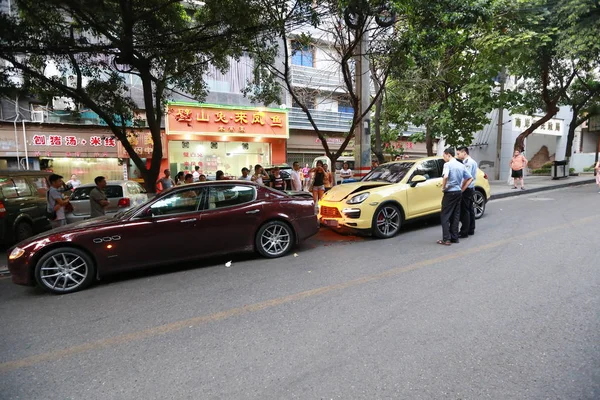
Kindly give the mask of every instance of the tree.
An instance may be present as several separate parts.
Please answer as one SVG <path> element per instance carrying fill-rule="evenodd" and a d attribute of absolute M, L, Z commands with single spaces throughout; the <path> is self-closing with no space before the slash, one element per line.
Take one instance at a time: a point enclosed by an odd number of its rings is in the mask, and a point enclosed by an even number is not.
<path fill-rule="evenodd" d="M 559 110 L 559 106 L 567 101 L 569 89 L 577 80 L 577 76 L 598 68 L 600 57 L 600 46 L 597 40 L 597 34 L 600 29 L 600 6 L 596 0 L 567 0 L 558 2 L 553 0 L 529 0 L 525 2 L 509 3 L 506 8 L 507 12 L 497 19 L 498 30 L 486 39 L 488 44 L 503 56 L 505 64 L 511 74 L 520 78 L 520 83 L 515 89 L 507 90 L 512 98 L 512 110 L 532 114 L 542 112 L 543 116 L 532 124 L 516 138 L 514 148 L 521 150 L 524 146 L 524 140 L 540 126 L 552 118 Z"/>
<path fill-rule="evenodd" d="M 184 92 L 201 101 L 208 91 L 203 74 L 211 64 L 222 70 L 226 70 L 231 59 L 237 59 L 246 51 L 269 50 L 271 44 L 257 39 L 272 26 L 264 12 L 265 8 L 281 6 L 284 0 L 205 0 L 201 1 L 165 0 L 16 0 L 15 4 L 18 14 L 0 14 L 0 59 L 9 62 L 0 68 L 0 83 L 9 84 L 11 75 L 22 75 L 24 83 L 19 89 L 43 98 L 57 96 L 66 97 L 98 114 L 121 143 L 142 174 L 148 191 L 154 192 L 162 158 L 161 127 L 165 103 L 175 91 Z M 143 109 L 154 144 L 152 158 L 148 168 L 127 140 L 131 133 L 130 122 L 136 109 Z M 141 82 L 144 104 L 136 104 L 130 95 L 124 74 L 134 74 Z M 62 77 L 68 73 L 76 76 L 75 86 L 68 85 Z M 57 66 L 61 74 L 53 76 L 47 73 L 48 66 L 53 64 Z"/>
<path fill-rule="evenodd" d="M 572 117 L 569 126 L 566 150 L 566 159 L 570 158 L 572 151 L 572 147 L 576 128 L 580 126 L 590 118 L 600 107 L 600 80 L 595 72 L 591 72 L 578 74 L 576 79 L 564 96 L 564 104 L 570 106 L 572 111 Z"/>
<path fill-rule="evenodd" d="M 273 42 L 277 41 L 281 49 L 281 57 L 276 57 L 271 53 L 257 55 L 257 77 L 255 84 L 263 88 L 268 86 L 275 87 L 280 82 L 290 95 L 294 104 L 302 110 L 321 142 L 327 156 L 333 165 L 345 150 L 354 135 L 355 128 L 369 116 L 373 106 L 382 93 L 390 66 L 390 56 L 396 30 L 388 26 L 393 22 L 393 15 L 375 12 L 382 9 L 367 1 L 342 2 L 327 0 L 318 3 L 308 0 L 295 0 L 288 8 L 272 9 L 269 13 L 269 18 L 274 21 L 278 21 L 279 28 L 271 38 Z M 336 95 L 345 97 L 353 109 L 352 120 L 343 141 L 338 150 L 334 152 L 330 149 L 326 139 L 326 131 L 314 116 L 315 109 L 314 96 L 324 86 L 298 87 L 292 83 L 291 60 L 292 56 L 317 43 L 326 55 L 331 67 L 332 76 L 342 76 L 341 82 L 335 89 Z M 354 63 L 357 57 L 366 57 L 372 62 L 377 59 L 377 68 L 381 74 L 382 85 L 372 96 L 366 109 L 360 110 L 360 94 L 356 87 Z M 252 98 L 261 101 L 270 102 L 279 100 L 268 90 L 251 90 Z M 364 37 L 368 37 L 370 42 L 369 51 L 360 52 L 360 44 Z M 294 42 L 288 43 L 288 37 L 292 37 Z"/>
<path fill-rule="evenodd" d="M 384 103 L 385 119 L 401 126 L 412 124 L 425 127 L 425 140 L 428 155 L 433 155 L 434 138 L 442 138 L 451 145 L 468 145 L 472 142 L 473 134 L 489 122 L 488 114 L 496 105 L 497 97 L 494 88 L 493 78 L 499 70 L 499 59 L 484 46 L 482 40 L 491 31 L 498 8 L 495 1 L 471 2 L 448 0 L 439 2 L 417 1 L 403 2 L 403 33 L 399 39 L 401 52 L 395 59 L 404 58 L 404 62 L 398 62 L 391 72 Z"/>

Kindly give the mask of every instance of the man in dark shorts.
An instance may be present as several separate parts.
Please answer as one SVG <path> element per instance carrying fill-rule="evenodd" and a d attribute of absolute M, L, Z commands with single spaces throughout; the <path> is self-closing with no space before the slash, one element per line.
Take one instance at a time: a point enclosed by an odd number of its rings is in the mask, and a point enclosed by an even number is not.
<path fill-rule="evenodd" d="M 517 183 L 520 179 L 521 190 L 525 190 L 524 185 L 524 179 L 523 172 L 528 163 L 527 159 L 523 156 L 519 150 L 515 150 L 512 158 L 510 162 L 511 171 L 511 176 L 514 180 L 514 184 L 513 189 L 517 189 Z"/>

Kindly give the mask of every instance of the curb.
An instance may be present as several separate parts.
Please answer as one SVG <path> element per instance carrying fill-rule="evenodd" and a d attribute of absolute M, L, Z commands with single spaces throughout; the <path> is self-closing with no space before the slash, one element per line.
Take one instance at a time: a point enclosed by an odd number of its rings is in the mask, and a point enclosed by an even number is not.
<path fill-rule="evenodd" d="M 548 186 L 541 187 L 530 189 L 524 190 L 526 191 L 519 190 L 491 195 L 489 200 L 493 200 L 510 197 L 524 195 L 539 192 L 552 190 L 562 188 L 571 187 L 595 183 L 595 179 L 590 179 L 588 180 L 582 180 L 574 182 L 569 182 Z"/>

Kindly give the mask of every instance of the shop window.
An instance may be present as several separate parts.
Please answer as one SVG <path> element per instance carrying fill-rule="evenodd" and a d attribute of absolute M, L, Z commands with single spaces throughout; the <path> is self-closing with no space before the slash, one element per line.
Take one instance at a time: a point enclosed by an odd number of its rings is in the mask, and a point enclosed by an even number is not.
<path fill-rule="evenodd" d="M 314 47 L 311 45 L 304 45 L 296 41 L 292 41 L 292 65 L 296 65 L 309 67 L 313 67 L 314 55 Z"/>
<path fill-rule="evenodd" d="M 209 200 L 209 209 L 215 209 L 234 206 L 254 201 L 255 197 L 255 190 L 253 187 L 236 185 L 237 186 L 219 186 L 210 188 L 208 200 Z"/>
<path fill-rule="evenodd" d="M 203 197 L 204 188 L 194 188 L 191 189 L 175 192 L 163 198 L 152 205 L 151 209 L 154 216 L 181 214 L 195 212 L 198 210 Z"/>
<path fill-rule="evenodd" d="M 32 196 L 32 192 L 30 187 L 25 178 L 13 178 L 14 183 L 19 197 Z"/>
<path fill-rule="evenodd" d="M 14 184 L 12 179 L 8 178 L 0 178 L 0 190 L 1 198 L 6 199 L 16 198 L 18 197 L 17 190 Z"/>

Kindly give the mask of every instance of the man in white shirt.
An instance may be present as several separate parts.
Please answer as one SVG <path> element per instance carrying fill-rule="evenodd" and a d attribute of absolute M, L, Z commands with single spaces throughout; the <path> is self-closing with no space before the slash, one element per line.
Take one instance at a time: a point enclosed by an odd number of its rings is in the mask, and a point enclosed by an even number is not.
<path fill-rule="evenodd" d="M 249 169 L 245 167 L 241 169 L 242 175 L 243 176 L 239 177 L 239 180 L 247 181 L 251 181 L 251 177 L 249 174 Z"/>
<path fill-rule="evenodd" d="M 198 182 L 199 180 L 200 175 L 199 171 L 200 167 L 199 166 L 195 166 L 195 170 L 192 174 L 193 178 L 193 182 Z"/>
<path fill-rule="evenodd" d="M 292 190 L 295 191 L 302 191 L 302 180 L 301 175 L 302 173 L 298 162 L 294 162 L 293 165 L 293 169 L 291 172 L 291 180 Z"/>

